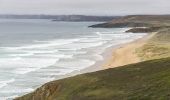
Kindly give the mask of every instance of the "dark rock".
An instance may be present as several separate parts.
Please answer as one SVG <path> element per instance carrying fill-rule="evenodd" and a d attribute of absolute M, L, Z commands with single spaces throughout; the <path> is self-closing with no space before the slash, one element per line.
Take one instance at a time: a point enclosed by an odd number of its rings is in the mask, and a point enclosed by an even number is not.
<path fill-rule="evenodd" d="M 160 27 L 151 27 L 147 28 L 133 28 L 125 32 L 139 33 L 144 33 L 155 32 L 159 30 L 160 29 L 162 28 Z"/>
<path fill-rule="evenodd" d="M 131 22 L 122 22 L 120 23 L 107 23 L 99 24 L 90 26 L 88 27 L 97 28 L 118 28 L 131 27 L 144 27 L 153 26 L 151 24 L 145 23 Z"/>

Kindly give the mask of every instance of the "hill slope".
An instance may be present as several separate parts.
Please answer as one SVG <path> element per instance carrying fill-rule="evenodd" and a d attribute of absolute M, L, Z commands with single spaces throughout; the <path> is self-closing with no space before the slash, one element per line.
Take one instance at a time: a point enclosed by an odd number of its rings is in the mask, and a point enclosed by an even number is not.
<path fill-rule="evenodd" d="M 117 19 L 113 19 L 112 21 L 100 24 L 90 26 L 88 27 L 99 28 L 97 27 L 101 28 L 99 27 L 106 28 L 112 28 L 119 27 L 117 28 L 124 27 L 153 27 L 168 26 L 170 25 L 170 15 L 129 15 L 131 16 L 127 16 L 121 17 Z"/>
<path fill-rule="evenodd" d="M 16 99 L 14 100 L 169 100 L 170 98 L 170 58 L 165 58 L 163 59 L 154 60 L 138 63 L 139 64 L 127 65 L 122 67 L 111 69 L 101 71 L 77 76 L 61 80 L 51 82 L 41 87 L 34 92 L 32 93 Z"/>

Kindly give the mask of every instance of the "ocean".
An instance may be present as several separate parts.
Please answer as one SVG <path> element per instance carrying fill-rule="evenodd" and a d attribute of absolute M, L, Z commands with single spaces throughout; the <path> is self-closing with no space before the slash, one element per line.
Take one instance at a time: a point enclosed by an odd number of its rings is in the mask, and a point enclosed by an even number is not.
<path fill-rule="evenodd" d="M 108 28 L 110 29 L 102 28 L 88 28 L 88 26 L 100 23 L 98 22 L 57 22 L 49 20 L 37 19 L 0 19 L 0 100 L 10 100 L 15 97 L 20 96 L 27 93 L 32 91 L 43 84 L 50 81 L 57 79 L 57 77 L 70 73 L 74 71 L 79 71 L 93 65 L 97 62 L 103 61 L 102 53 L 108 48 L 114 46 L 133 41 L 146 35 L 145 33 L 140 33 L 136 34 L 132 33 L 125 33 L 123 32 L 129 28 Z"/>

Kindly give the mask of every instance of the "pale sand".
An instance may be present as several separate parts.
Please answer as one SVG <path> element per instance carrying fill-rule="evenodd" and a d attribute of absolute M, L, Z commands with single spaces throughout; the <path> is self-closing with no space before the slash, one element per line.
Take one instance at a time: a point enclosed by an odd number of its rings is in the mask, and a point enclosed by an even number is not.
<path fill-rule="evenodd" d="M 145 44 L 148 43 L 146 42 L 156 34 L 154 33 L 150 34 L 147 34 L 149 35 L 145 36 L 142 38 L 131 43 L 126 44 L 114 50 L 113 51 L 112 55 L 110 59 L 110 60 L 107 61 L 103 66 L 104 69 L 117 67 L 129 64 L 137 63 L 141 61 L 140 57 L 138 57 L 138 56 L 135 52 L 137 51 L 135 50 L 141 47 Z"/>
<path fill-rule="evenodd" d="M 99 61 L 97 62 L 93 65 L 86 68 L 82 70 L 76 71 L 74 71 L 65 75 L 60 75 L 56 77 L 56 80 L 65 78 L 70 77 L 77 75 L 86 73 L 95 72 L 97 71 L 106 69 L 111 68 L 122 66 L 128 64 L 136 63 L 141 61 L 139 57 L 135 54 L 135 49 L 136 49 L 144 45 L 155 33 L 151 33 L 153 34 L 149 34 L 140 39 L 137 40 L 133 42 L 120 45 L 116 46 L 113 46 L 107 49 L 102 55 L 104 58 L 104 60 L 103 61 Z"/>

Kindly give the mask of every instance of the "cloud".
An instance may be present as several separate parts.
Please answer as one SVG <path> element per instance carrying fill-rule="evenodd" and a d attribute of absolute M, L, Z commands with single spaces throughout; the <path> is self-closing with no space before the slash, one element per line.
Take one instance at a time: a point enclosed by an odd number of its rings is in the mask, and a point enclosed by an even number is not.
<path fill-rule="evenodd" d="M 170 1 L 168 0 L 0 0 L 0 13 L 3 14 L 7 13 L 18 14 L 81 14 L 100 15 L 109 15 L 136 14 L 166 14 L 170 13 Z"/>

